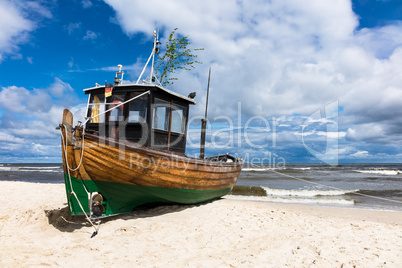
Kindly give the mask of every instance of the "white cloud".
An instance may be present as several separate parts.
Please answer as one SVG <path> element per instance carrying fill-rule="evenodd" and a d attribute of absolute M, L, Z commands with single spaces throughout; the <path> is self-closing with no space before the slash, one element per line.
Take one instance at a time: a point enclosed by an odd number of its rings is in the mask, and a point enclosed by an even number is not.
<path fill-rule="evenodd" d="M 80 29 L 81 25 L 80 21 L 79 23 L 70 23 L 66 26 L 65 27 L 66 31 L 67 29 L 68 34 L 70 34 L 71 35 L 75 30 Z"/>
<path fill-rule="evenodd" d="M 69 68 L 72 68 L 74 65 L 74 59 L 72 56 L 71 59 L 68 63 Z"/>
<path fill-rule="evenodd" d="M 34 126 L 36 121 L 41 122 L 45 125 L 50 125 L 49 130 L 54 130 L 54 126 L 57 126 L 61 119 L 63 107 L 67 107 L 73 103 L 73 99 L 76 100 L 76 95 L 70 84 L 63 82 L 60 78 L 55 78 L 55 82 L 48 88 L 44 89 L 40 89 L 28 90 L 22 87 L 11 86 L 1 88 L 0 95 L 0 107 L 8 116 L 2 118 L 1 122 L 3 126 L 10 127 L 10 129 L 22 129 L 25 127 L 28 129 Z M 27 120 L 25 121 L 21 119 L 21 115 Z M 44 127 L 42 126 L 37 128 L 44 130 Z M 23 126 L 26 122 L 27 126 Z"/>
<path fill-rule="evenodd" d="M 85 40 L 93 40 L 97 38 L 98 36 L 98 34 L 92 31 L 88 30 L 87 32 L 86 30 L 86 35 L 82 38 Z"/>
<path fill-rule="evenodd" d="M 0 62 L 5 59 L 6 55 L 11 55 L 12 58 L 19 59 L 23 57 L 18 54 L 19 49 L 19 45 L 26 43 L 30 37 L 30 33 L 37 28 L 38 21 L 45 19 L 51 19 L 52 15 L 49 9 L 44 6 L 41 1 L 16 1 L 2 0 L 0 3 Z M 29 18 L 34 16 L 34 19 Z"/>
<path fill-rule="evenodd" d="M 92 6 L 94 4 L 89 0 L 83 0 L 81 1 L 83 8 L 88 8 Z"/>
<path fill-rule="evenodd" d="M 199 52 L 201 60 L 207 65 L 212 65 L 213 78 L 211 87 L 219 88 L 220 97 L 230 92 L 244 102 L 245 107 L 252 114 L 270 115 L 275 114 L 304 113 L 316 107 L 317 102 L 334 100 L 338 98 L 339 92 L 332 83 L 342 79 L 332 62 L 335 53 L 343 48 L 338 45 L 349 41 L 357 24 L 357 20 L 348 1 L 338 1 L 332 5 L 318 1 L 307 4 L 296 1 L 275 1 L 271 2 L 261 1 L 257 3 L 226 1 L 181 2 L 177 1 L 147 3 L 124 1 L 107 1 L 117 12 L 117 20 L 128 34 L 139 32 L 151 33 L 153 28 L 164 27 L 168 31 L 178 26 L 180 32 L 189 35 L 194 47 L 204 47 L 206 52 Z M 224 98 L 215 98 L 212 105 L 222 108 Z M 133 10 L 140 12 L 141 16 L 131 16 Z M 207 72 L 200 70 L 203 79 Z M 146 12 L 151 6 L 154 12 Z"/>
<path fill-rule="evenodd" d="M 16 53 L 18 50 L 18 44 L 23 43 L 27 40 L 27 33 L 33 30 L 35 26 L 33 22 L 25 18 L 22 12 L 12 2 L 6 1 L 0 1 L 0 55 L 3 59 L 3 54 Z"/>
<path fill-rule="evenodd" d="M 153 29 L 161 29 L 164 36 L 178 26 L 178 32 L 189 36 L 193 48 L 203 47 L 205 50 L 198 53 L 203 66 L 198 66 L 193 75 L 176 72 L 180 78 L 173 90 L 183 93 L 191 91 L 188 85 L 192 84 L 197 92 L 197 102 L 204 103 L 208 67 L 212 66 L 210 110 L 211 117 L 224 114 L 235 118 L 238 100 L 242 102 L 242 114 L 249 116 L 258 115 L 266 117 L 274 115 L 308 115 L 337 99 L 342 110 L 339 120 L 339 133 L 333 133 L 334 137 L 340 134 L 349 141 L 385 139 L 388 132 L 398 131 L 393 125 L 399 124 L 402 113 L 399 102 L 402 98 L 402 22 L 397 22 L 381 27 L 357 30 L 358 20 L 352 9 L 351 0 L 323 1 L 316 0 L 308 1 L 288 0 L 258 1 L 153 1 L 105 0 L 116 12 L 116 21 L 128 35 L 141 32 L 151 36 Z M 198 107 L 193 110 L 193 115 L 202 114 L 203 109 Z"/>
<path fill-rule="evenodd" d="M 352 140 L 360 141 L 369 140 L 373 140 L 380 139 L 385 137 L 385 132 L 382 126 L 378 124 L 374 123 L 369 123 L 365 124 L 361 124 L 347 129 L 346 138 Z"/>
<path fill-rule="evenodd" d="M 369 152 L 367 151 L 358 151 L 350 155 L 350 157 L 357 158 L 364 158 L 369 156 Z"/>
<path fill-rule="evenodd" d="M 59 98 L 63 97 L 64 94 L 66 94 L 70 93 L 74 91 L 72 87 L 67 83 L 58 78 L 55 78 L 55 82 L 50 86 L 49 90 L 52 96 Z"/>
<path fill-rule="evenodd" d="M 43 1 L 24 1 L 22 2 L 18 2 L 18 5 L 31 13 L 35 13 L 39 15 L 41 17 L 49 19 L 53 18 L 53 16 L 50 10 L 43 5 Z"/>
<path fill-rule="evenodd" d="M 0 142 L 5 142 L 20 143 L 24 143 L 25 140 L 14 136 L 15 135 L 11 135 L 8 133 L 6 133 L 2 131 L 0 131 Z"/>
<path fill-rule="evenodd" d="M 10 87 L 2 88 L 2 90 L 0 93 L 0 106 L 5 109 L 10 111 L 11 112 L 18 113 L 23 112 L 26 106 L 26 99 L 30 96 L 30 92 L 26 89 L 21 87 L 11 86 Z"/>
<path fill-rule="evenodd" d="M 48 159 L 40 159 L 42 161 L 60 161 L 60 146 L 58 137 L 61 133 L 54 128 L 58 126 L 62 119 L 63 109 L 78 99 L 72 87 L 57 77 L 54 82 L 49 88 L 28 90 L 22 87 L 13 86 L 0 88 L 0 108 L 1 112 L 0 123 L 0 162 L 12 162 L 16 161 L 15 157 L 18 156 L 20 160 L 28 161 L 33 156 L 53 156 Z M 38 157 L 35 161 L 39 161 Z"/>
<path fill-rule="evenodd" d="M 307 132 L 295 132 L 292 134 L 305 137 L 313 135 L 326 137 L 327 138 L 332 139 L 336 139 L 345 137 L 347 133 L 345 132 L 339 132 L 321 131 L 311 131 Z"/>

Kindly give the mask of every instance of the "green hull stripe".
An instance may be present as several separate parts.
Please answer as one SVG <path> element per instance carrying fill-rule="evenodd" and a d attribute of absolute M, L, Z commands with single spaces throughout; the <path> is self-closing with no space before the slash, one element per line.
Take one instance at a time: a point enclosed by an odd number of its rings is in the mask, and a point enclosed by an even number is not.
<path fill-rule="evenodd" d="M 229 193 L 231 189 L 227 188 L 216 190 L 194 190 L 143 186 L 122 184 L 118 183 L 99 181 L 84 181 L 85 185 L 89 192 L 99 192 L 104 198 L 103 204 L 105 208 L 104 216 L 111 215 L 119 213 L 131 211 L 137 206 L 148 203 L 161 202 L 189 204 L 194 204 L 214 199 L 220 197 Z M 73 186 L 74 191 L 77 195 L 85 211 L 89 213 L 88 195 L 81 180 L 71 177 L 71 181 Z M 65 180 L 68 202 L 71 214 L 75 215 L 79 215 L 83 214 L 75 197 L 70 194 L 71 190 L 68 175 L 65 173 Z"/>

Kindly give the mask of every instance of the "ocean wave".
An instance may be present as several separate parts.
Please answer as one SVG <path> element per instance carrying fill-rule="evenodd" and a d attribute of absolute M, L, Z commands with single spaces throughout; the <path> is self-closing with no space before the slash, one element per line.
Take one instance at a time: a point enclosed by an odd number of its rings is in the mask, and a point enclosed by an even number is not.
<path fill-rule="evenodd" d="M 42 167 L 35 167 L 23 166 L 21 167 L 17 167 L 20 169 L 61 169 L 62 167 L 63 166 L 58 166 Z"/>
<path fill-rule="evenodd" d="M 355 201 L 352 199 L 349 200 L 345 199 L 336 199 L 314 198 L 286 198 L 282 197 L 264 196 L 247 196 L 231 195 L 227 195 L 223 197 L 227 199 L 246 200 L 255 201 L 276 202 L 280 203 L 309 204 L 314 204 L 341 205 L 354 205 Z"/>
<path fill-rule="evenodd" d="M 369 195 L 379 197 L 397 197 L 401 198 L 402 196 L 402 190 L 396 189 L 390 189 L 386 190 L 362 190 L 358 192 L 362 194 Z"/>
<path fill-rule="evenodd" d="M 55 173 L 59 173 L 64 171 L 62 169 L 56 170 L 46 170 L 30 169 L 32 170 L 28 169 L 22 169 L 24 170 L 19 170 L 17 171 L 24 172 L 42 172 Z"/>
<path fill-rule="evenodd" d="M 274 196 L 290 196 L 307 197 L 328 196 L 339 196 L 350 193 L 355 193 L 359 191 L 358 189 L 356 190 L 303 190 L 294 190 L 274 189 L 266 187 L 261 187 L 266 191 L 267 195 Z"/>
<path fill-rule="evenodd" d="M 283 169 L 281 168 L 242 168 L 242 171 L 249 172 L 261 172 L 273 170 Z"/>
<path fill-rule="evenodd" d="M 0 171 L 13 171 L 18 170 L 14 167 L 8 167 L 0 166 Z"/>
<path fill-rule="evenodd" d="M 390 175 L 396 175 L 401 174 L 401 171 L 397 170 L 353 170 L 356 172 L 368 174 L 373 174 Z"/>
<path fill-rule="evenodd" d="M 261 172 L 273 170 L 291 171 L 293 170 L 295 171 L 302 170 L 300 171 L 307 170 L 311 170 L 311 167 L 306 167 L 294 168 L 296 167 L 288 168 L 282 168 L 284 167 L 278 168 L 264 168 L 260 167 L 262 168 L 242 168 L 242 171 L 249 172 Z"/>
<path fill-rule="evenodd" d="M 63 171 L 62 167 L 14 167 L 10 166 L 4 167 L 5 166 L 0 166 L 0 171 L 10 171 L 29 172 L 61 172 Z"/>

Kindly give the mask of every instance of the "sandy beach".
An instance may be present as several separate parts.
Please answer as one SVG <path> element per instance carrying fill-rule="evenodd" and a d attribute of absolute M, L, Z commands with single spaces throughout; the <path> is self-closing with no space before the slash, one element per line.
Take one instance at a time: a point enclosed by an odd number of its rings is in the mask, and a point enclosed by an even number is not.
<path fill-rule="evenodd" d="M 291 205 L 223 199 L 203 204 L 186 206 L 179 205 L 161 206 L 149 209 L 144 209 L 102 220 L 98 235 L 91 239 L 94 229 L 80 216 L 71 217 L 68 212 L 63 184 L 53 184 L 0 181 L 0 267 L 44 267 L 48 266 L 77 267 L 284 267 L 399 267 L 402 263 L 402 212 L 383 211 Z"/>

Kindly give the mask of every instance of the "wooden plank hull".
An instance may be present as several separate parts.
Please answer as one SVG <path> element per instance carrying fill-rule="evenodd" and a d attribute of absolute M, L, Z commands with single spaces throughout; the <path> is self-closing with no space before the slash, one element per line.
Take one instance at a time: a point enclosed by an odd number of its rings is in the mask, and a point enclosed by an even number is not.
<path fill-rule="evenodd" d="M 67 195 L 71 214 L 83 214 L 82 209 L 88 214 L 91 210 L 91 194 L 97 192 L 103 196 L 102 204 L 105 209 L 102 215 L 112 215 L 118 213 L 130 211 L 138 205 L 154 202 L 166 202 L 192 204 L 214 199 L 229 193 L 237 181 L 243 163 L 239 161 L 230 163 L 202 160 L 175 153 L 148 148 L 132 143 L 104 138 L 89 134 L 84 135 L 77 129 L 71 138 L 66 130 L 62 137 L 63 149 L 63 161 Z"/>

